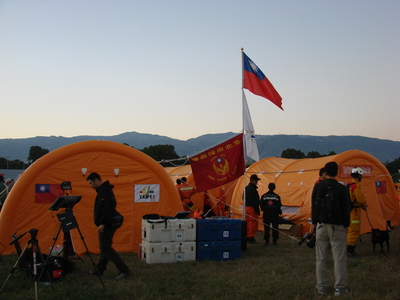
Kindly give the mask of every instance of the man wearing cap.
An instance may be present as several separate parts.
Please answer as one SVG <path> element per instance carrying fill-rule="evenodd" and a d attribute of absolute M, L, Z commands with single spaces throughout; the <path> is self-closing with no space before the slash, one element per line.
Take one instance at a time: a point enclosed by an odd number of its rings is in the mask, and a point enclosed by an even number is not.
<path fill-rule="evenodd" d="M 258 189 L 257 184 L 260 179 L 257 175 L 254 174 L 250 176 L 250 182 L 245 189 L 246 220 L 247 222 L 247 239 L 248 243 L 252 244 L 256 243 L 255 236 L 257 232 L 258 228 L 258 218 L 260 214 L 259 203 L 260 205 L 260 198 L 257 189 Z"/>

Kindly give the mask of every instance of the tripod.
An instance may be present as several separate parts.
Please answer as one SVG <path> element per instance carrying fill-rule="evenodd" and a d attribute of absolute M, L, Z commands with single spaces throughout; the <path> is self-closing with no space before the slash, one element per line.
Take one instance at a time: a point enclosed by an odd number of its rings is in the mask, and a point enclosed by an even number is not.
<path fill-rule="evenodd" d="M 19 256 L 8 276 L 6 280 L 0 290 L 0 294 L 3 289 L 11 276 L 14 272 L 18 264 L 22 265 L 20 262 L 21 258 L 24 258 L 27 251 L 29 245 L 31 245 L 32 255 L 32 266 L 30 266 L 30 262 L 26 264 L 29 268 L 33 267 L 34 285 L 34 289 L 35 299 L 37 299 L 38 293 L 37 291 L 38 283 L 43 273 L 44 269 L 46 269 L 46 263 L 41 252 L 38 244 L 37 235 L 38 229 L 32 229 L 24 233 L 18 237 L 13 240 L 10 244 L 11 245 L 14 243 L 18 243 L 18 240 L 23 237 L 26 233 L 30 233 L 31 237 L 30 239 Z M 38 274 L 38 257 L 41 263 L 42 271 L 40 274 Z M 47 269 L 46 271 L 47 275 L 51 282 L 51 285 L 54 291 L 53 281 Z M 21 250 L 19 243 L 17 249 Z"/>
<path fill-rule="evenodd" d="M 77 229 L 85 248 L 88 255 L 95 270 L 96 269 L 96 265 L 92 258 L 86 243 L 85 244 L 84 238 L 82 234 L 71 207 L 67 207 L 64 211 L 56 215 L 60 221 L 60 225 L 56 235 L 53 239 L 54 241 L 50 250 L 50 255 L 54 249 L 54 247 L 62 228 L 64 233 L 64 249 L 63 249 L 66 262 L 68 259 L 69 252 L 72 248 L 73 253 L 83 262 L 83 260 L 74 252 L 71 241 L 70 230 Z M 100 281 L 103 287 L 105 287 L 100 274 L 97 274 Z M 51 256 L 49 255 L 47 259 Z"/>

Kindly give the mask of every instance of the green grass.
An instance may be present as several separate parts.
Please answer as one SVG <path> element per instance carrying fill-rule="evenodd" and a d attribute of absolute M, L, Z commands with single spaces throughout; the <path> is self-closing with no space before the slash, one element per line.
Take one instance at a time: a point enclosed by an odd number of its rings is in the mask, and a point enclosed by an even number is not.
<path fill-rule="evenodd" d="M 102 279 L 106 288 L 103 288 L 98 277 L 89 275 L 87 271 L 93 268 L 88 256 L 83 257 L 84 262 L 75 259 L 75 270 L 54 284 L 54 292 L 51 287 L 40 285 L 38 289 L 38 299 L 105 299 L 109 300 L 140 299 L 159 300 L 164 299 L 333 299 L 333 289 L 331 289 L 328 296 L 320 296 L 316 294 L 315 283 L 315 252 L 304 244 L 299 247 L 296 241 L 282 235 L 277 246 L 264 246 L 261 242 L 263 233 L 259 232 L 256 237 L 260 244 L 249 245 L 247 250 L 242 252 L 242 258 L 236 261 L 214 262 L 209 261 L 162 264 L 147 264 L 139 259 L 135 253 L 125 253 L 121 254 L 133 272 L 131 277 L 117 282 L 112 278 L 118 273 L 114 266 L 110 264 Z M 373 253 L 369 234 L 363 236 L 357 251 L 363 258 L 358 260 L 349 260 L 348 267 L 350 293 L 340 298 L 345 299 L 400 299 L 400 244 L 400 227 L 391 232 L 391 251 L 385 256 L 378 251 Z M 20 270 L 15 270 L 0 295 L 0 299 L 34 299 L 34 282 Z M 0 257 L 0 286 L 4 283 L 17 259 L 14 255 Z M 328 265 L 333 282 L 333 264 L 331 260 Z M 99 257 L 92 255 L 95 263 Z"/>

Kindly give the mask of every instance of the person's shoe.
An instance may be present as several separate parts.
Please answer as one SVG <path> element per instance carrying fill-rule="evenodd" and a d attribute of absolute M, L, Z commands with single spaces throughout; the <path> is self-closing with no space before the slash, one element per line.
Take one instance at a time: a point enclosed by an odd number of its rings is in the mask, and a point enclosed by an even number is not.
<path fill-rule="evenodd" d="M 103 275 L 103 272 L 97 271 L 99 270 L 95 270 L 93 271 L 89 271 L 88 274 L 91 275 Z"/>
<path fill-rule="evenodd" d="M 348 253 L 348 258 L 353 259 L 361 259 L 362 257 L 355 252 L 351 253 Z"/>
<path fill-rule="evenodd" d="M 249 237 L 248 239 L 248 243 L 251 244 L 256 244 L 257 243 L 254 237 Z"/>
<path fill-rule="evenodd" d="M 264 244 L 265 246 L 269 245 L 269 241 L 266 240 Z"/>
<path fill-rule="evenodd" d="M 318 294 L 323 295 L 327 294 L 327 288 L 325 287 L 317 287 L 316 285 Z"/>
<path fill-rule="evenodd" d="M 344 288 L 342 289 L 337 289 L 339 288 L 335 289 L 335 293 L 334 296 L 342 296 L 343 294 L 347 294 L 348 292 L 348 290 Z"/>
<path fill-rule="evenodd" d="M 113 279 L 117 280 L 120 280 L 129 276 L 131 273 L 130 271 L 126 272 L 121 272 Z"/>
<path fill-rule="evenodd" d="M 277 240 L 273 241 L 273 245 L 277 245 L 277 241 L 275 241 Z"/>

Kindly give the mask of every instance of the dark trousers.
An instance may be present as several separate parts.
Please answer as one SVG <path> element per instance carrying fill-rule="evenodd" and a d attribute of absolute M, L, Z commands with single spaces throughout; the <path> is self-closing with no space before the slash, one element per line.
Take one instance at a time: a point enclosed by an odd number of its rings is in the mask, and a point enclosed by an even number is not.
<path fill-rule="evenodd" d="M 263 218 L 264 226 L 264 239 L 265 241 L 269 241 L 270 237 L 270 230 L 272 230 L 272 233 L 273 241 L 277 241 L 275 240 L 279 239 L 279 230 L 278 232 L 279 226 L 279 218 Z M 270 228 L 271 224 L 273 229 Z"/>
<path fill-rule="evenodd" d="M 118 270 L 123 273 L 129 273 L 129 268 L 124 262 L 118 254 L 112 247 L 112 242 L 113 236 L 116 230 L 109 228 L 108 229 L 106 225 L 103 232 L 99 232 L 100 256 L 97 266 L 98 271 L 102 273 L 106 270 L 108 262 L 110 261 L 115 264 Z"/>

